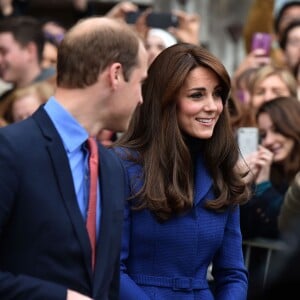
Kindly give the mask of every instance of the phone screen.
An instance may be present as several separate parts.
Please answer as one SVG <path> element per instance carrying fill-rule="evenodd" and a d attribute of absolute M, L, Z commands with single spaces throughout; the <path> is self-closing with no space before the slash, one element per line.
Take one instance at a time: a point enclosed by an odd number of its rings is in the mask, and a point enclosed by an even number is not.
<path fill-rule="evenodd" d="M 238 128 L 237 134 L 238 144 L 240 151 L 241 155 L 244 157 L 256 151 L 258 147 L 259 137 L 259 135 L 258 128 L 254 127 L 240 127 L 242 128 Z"/>
<path fill-rule="evenodd" d="M 264 49 L 266 53 L 267 57 L 268 56 L 270 55 L 272 40 L 272 36 L 268 33 L 261 32 L 257 32 L 253 34 L 251 48 L 252 50 L 259 49 Z"/>

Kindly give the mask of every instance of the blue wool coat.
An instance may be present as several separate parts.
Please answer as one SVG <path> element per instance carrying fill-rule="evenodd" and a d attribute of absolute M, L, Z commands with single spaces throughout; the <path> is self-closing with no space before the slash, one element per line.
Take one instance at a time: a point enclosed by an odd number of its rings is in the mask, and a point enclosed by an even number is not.
<path fill-rule="evenodd" d="M 242 242 L 239 219 L 239 208 L 229 209 L 222 213 L 218 213 L 208 210 L 203 207 L 204 200 L 213 198 L 212 185 L 212 179 L 207 172 L 202 161 L 198 158 L 195 182 L 194 205 L 190 211 L 182 216 L 174 217 L 160 224 L 148 210 L 132 211 L 128 202 L 125 209 L 125 221 L 123 235 L 121 258 L 121 275 L 120 300 L 138 300 L 155 299 L 159 300 L 182 299 L 186 300 L 190 299 L 207 300 L 215 299 L 226 300 L 245 300 L 247 295 L 247 272 L 245 268 L 242 251 Z M 131 193 L 134 193 L 142 187 L 141 166 L 127 161 L 123 161 L 129 176 Z M 211 261 L 213 265 L 214 285 L 214 296 L 207 281 L 207 270 Z"/>

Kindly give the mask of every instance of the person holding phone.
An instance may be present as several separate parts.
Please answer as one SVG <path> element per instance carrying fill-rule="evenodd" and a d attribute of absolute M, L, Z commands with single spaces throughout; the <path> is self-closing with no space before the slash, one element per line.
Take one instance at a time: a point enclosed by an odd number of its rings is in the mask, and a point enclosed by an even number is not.
<path fill-rule="evenodd" d="M 278 225 L 278 219 L 286 191 L 293 180 L 296 174 L 300 169 L 300 102 L 295 97 L 279 97 L 263 104 L 259 109 L 257 113 L 257 122 L 260 134 L 261 144 L 258 150 L 245 159 L 251 171 L 254 188 L 254 195 L 245 205 L 241 206 L 241 228 L 244 241 L 245 240 L 256 238 L 268 239 L 270 243 L 282 238 Z M 266 250 L 262 248 L 254 248 L 251 252 L 254 259 L 250 259 L 249 270 L 249 299 L 257 299 L 257 292 L 263 290 L 264 275 L 262 270 L 266 263 Z"/>
<path fill-rule="evenodd" d="M 266 102 L 272 101 L 274 98 L 281 97 L 297 97 L 297 82 L 295 78 L 291 72 L 286 68 L 276 66 L 272 64 L 263 66 L 253 73 L 250 78 L 247 86 L 249 93 L 249 102 L 243 106 L 242 115 L 240 118 L 239 126 L 243 127 L 248 126 L 257 126 L 256 117 L 256 113 L 261 106 Z"/>
<path fill-rule="evenodd" d="M 269 238 L 279 238 L 278 221 L 278 217 L 283 200 L 285 192 L 297 173 L 300 169 L 300 103 L 297 98 L 291 97 L 279 97 L 263 104 L 259 109 L 256 115 L 257 122 L 260 134 L 261 144 L 257 151 L 245 158 L 253 176 L 255 187 L 255 193 L 251 200 L 241 208 L 241 227 L 244 238 L 262 237 Z"/>
<path fill-rule="evenodd" d="M 206 50 L 198 45 L 180 43 L 163 50 L 150 66 L 142 90 L 144 102 L 134 113 L 128 129 L 115 144 L 115 149 L 128 172 L 130 197 L 126 204 L 121 259 L 121 299 L 131 300 L 168 299 L 200 299 L 245 300 L 247 296 L 247 271 L 244 264 L 241 244 L 242 240 L 239 222 L 239 205 L 249 198 L 249 190 L 242 180 L 242 176 L 235 167 L 239 157 L 238 148 L 230 126 L 227 105 L 230 88 L 229 74 L 219 60 Z M 212 263 L 213 289 L 207 280 L 207 269 Z"/>

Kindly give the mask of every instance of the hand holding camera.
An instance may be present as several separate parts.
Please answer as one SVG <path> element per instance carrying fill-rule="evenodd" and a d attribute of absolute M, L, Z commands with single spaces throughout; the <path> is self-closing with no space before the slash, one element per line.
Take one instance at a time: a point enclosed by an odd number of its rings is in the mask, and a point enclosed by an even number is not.
<path fill-rule="evenodd" d="M 134 13 L 138 12 L 139 9 L 138 6 L 131 2 L 127 1 L 122 1 L 124 2 L 121 2 L 112 7 L 112 9 L 107 12 L 106 15 L 108 17 L 113 18 L 120 19 L 125 21 L 128 14 Z"/>
<path fill-rule="evenodd" d="M 199 15 L 195 14 L 188 14 L 185 12 L 180 10 L 176 10 L 175 12 L 174 10 L 174 15 L 176 15 L 178 19 L 178 26 L 169 28 L 169 32 L 175 36 L 179 41 L 184 42 L 190 43 L 198 45 L 200 44 L 200 19 Z"/>

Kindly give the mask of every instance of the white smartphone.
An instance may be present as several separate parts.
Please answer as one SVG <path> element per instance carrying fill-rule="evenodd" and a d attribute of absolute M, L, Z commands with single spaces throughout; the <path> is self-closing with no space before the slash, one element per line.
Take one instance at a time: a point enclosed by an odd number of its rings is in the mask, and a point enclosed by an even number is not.
<path fill-rule="evenodd" d="M 237 140 L 241 155 L 244 157 L 256 151 L 258 147 L 259 139 L 259 133 L 258 128 L 254 127 L 239 127 L 237 133 Z"/>

